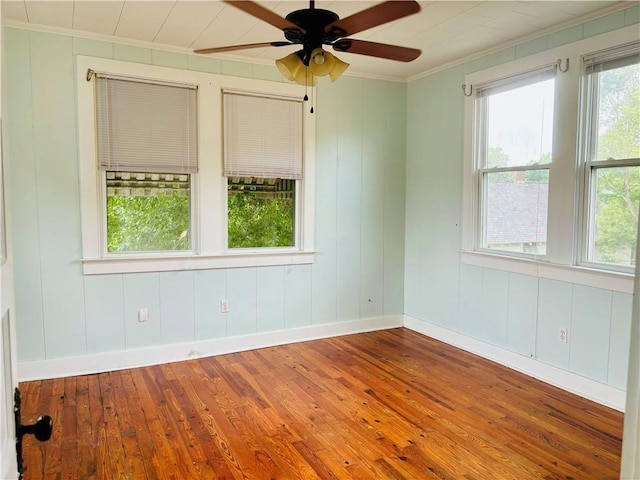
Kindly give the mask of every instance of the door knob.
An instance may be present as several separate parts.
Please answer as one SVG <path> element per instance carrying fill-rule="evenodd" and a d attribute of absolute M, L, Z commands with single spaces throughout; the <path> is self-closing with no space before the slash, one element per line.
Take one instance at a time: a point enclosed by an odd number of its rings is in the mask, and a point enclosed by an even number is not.
<path fill-rule="evenodd" d="M 22 451 L 22 437 L 27 434 L 33 434 L 37 440 L 43 442 L 49 440 L 52 434 L 53 422 L 52 417 L 48 415 L 43 415 L 39 416 L 34 424 L 26 425 L 22 425 L 21 420 L 21 398 L 19 389 L 16 387 L 14 394 L 14 411 L 16 434 L 16 446 L 17 464 L 19 480 L 22 480 L 22 476 L 26 468 L 23 464 Z"/>

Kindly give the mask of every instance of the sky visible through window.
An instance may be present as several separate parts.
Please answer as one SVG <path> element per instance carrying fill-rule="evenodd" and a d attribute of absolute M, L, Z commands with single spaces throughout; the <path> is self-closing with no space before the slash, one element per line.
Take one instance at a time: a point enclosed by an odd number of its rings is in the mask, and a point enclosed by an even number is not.
<path fill-rule="evenodd" d="M 547 163 L 551 161 L 553 130 L 554 101 L 555 83 L 554 78 L 489 96 L 488 131 L 488 148 L 501 149 L 504 154 L 502 158 L 507 164 L 499 165 L 489 163 L 488 167 L 505 166 L 520 166 L 536 163 Z"/>

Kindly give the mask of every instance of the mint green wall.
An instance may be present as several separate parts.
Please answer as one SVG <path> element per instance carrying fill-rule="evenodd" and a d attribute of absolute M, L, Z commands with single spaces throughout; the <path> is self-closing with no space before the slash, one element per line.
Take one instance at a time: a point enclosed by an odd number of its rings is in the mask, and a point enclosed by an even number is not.
<path fill-rule="evenodd" d="M 632 295 L 461 264 L 459 257 L 462 184 L 464 103 L 461 88 L 467 74 L 545 50 L 640 22 L 640 6 L 634 7 L 488 55 L 415 81 L 408 85 L 408 117 L 405 260 L 405 313 L 417 318 L 621 389 L 625 389 L 630 330 Z M 570 343 L 564 344 L 557 340 L 559 327 L 569 327 Z"/>
<path fill-rule="evenodd" d="M 5 31 L 7 148 L 6 159 L 10 163 L 15 266 L 17 339 L 19 359 L 23 362 L 117 351 L 403 313 L 403 283 L 406 117 L 406 84 L 344 77 L 334 85 L 322 81 L 317 93 L 316 216 L 316 260 L 314 265 L 94 276 L 83 276 L 81 266 L 80 209 L 75 81 L 75 56 L 87 55 L 230 75 L 283 81 L 275 67 L 251 65 L 6 27 Z M 151 322 L 137 323 L 137 308 L 149 308 Z M 232 308 L 228 314 L 220 314 L 218 301 L 227 298 Z"/>

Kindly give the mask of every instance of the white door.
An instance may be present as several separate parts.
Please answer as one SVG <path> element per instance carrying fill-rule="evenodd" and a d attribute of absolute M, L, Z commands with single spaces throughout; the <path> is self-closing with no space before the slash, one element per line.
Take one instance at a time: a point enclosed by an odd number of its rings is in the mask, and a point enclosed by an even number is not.
<path fill-rule="evenodd" d="M 8 223 L 6 217 L 7 208 L 5 200 L 9 197 L 6 189 L 5 180 L 7 176 L 6 166 L 2 162 L 3 140 L 6 141 L 6 135 L 2 135 L 2 120 L 4 107 L 0 112 L 0 280 L 0 316 L 2 340 L 0 344 L 0 480 L 11 480 L 17 478 L 17 465 L 15 445 L 15 429 L 13 409 L 13 402 L 14 390 L 17 385 L 17 361 L 15 348 L 16 342 L 13 314 L 14 297 L 13 292 L 13 265 L 10 246 L 7 242 L 8 237 L 6 227 Z M 3 105 L 2 98 L 3 45 L 2 33 L 0 34 L 0 105 Z M 2 24 L 2 15 L 0 9 L 0 28 Z"/>

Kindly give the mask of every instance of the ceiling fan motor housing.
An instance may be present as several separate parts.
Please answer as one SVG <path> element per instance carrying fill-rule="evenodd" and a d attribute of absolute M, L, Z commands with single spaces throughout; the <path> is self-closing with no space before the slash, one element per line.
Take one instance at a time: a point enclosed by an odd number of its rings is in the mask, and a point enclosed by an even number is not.
<path fill-rule="evenodd" d="M 338 32 L 331 29 L 330 32 L 325 32 L 325 27 L 339 20 L 339 16 L 333 12 L 328 10 L 312 8 L 314 9 L 303 9 L 291 12 L 286 17 L 287 20 L 299 26 L 303 31 L 295 29 L 288 29 L 284 30 L 286 39 L 293 43 L 302 44 L 304 49 L 304 54 L 303 63 L 308 66 L 311 56 L 311 52 L 317 48 L 321 48 L 323 44 L 331 44 L 340 37 L 342 32 Z"/>

